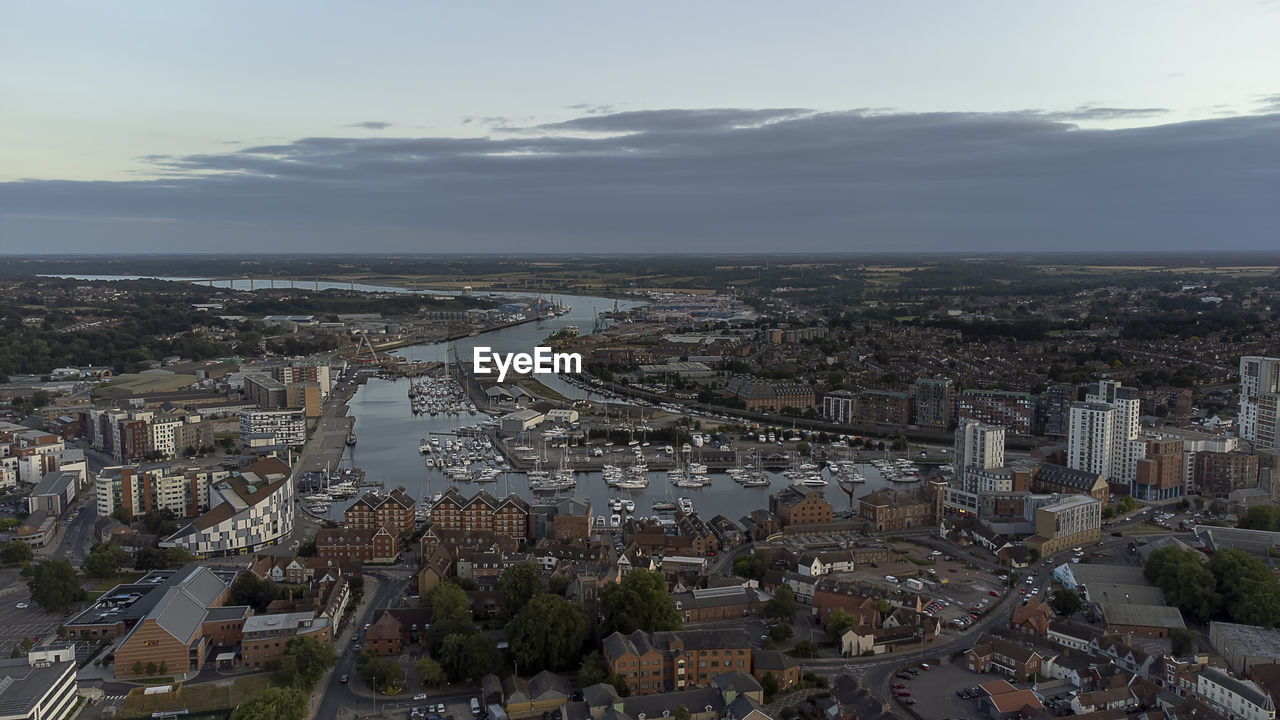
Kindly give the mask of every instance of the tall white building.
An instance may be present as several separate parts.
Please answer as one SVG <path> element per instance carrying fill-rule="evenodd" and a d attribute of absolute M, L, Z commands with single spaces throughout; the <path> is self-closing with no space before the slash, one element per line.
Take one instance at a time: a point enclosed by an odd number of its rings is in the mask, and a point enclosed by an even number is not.
<path fill-rule="evenodd" d="M 1256 356 L 1246 356 L 1241 358 L 1240 372 L 1241 378 L 1238 425 L 1240 437 L 1254 445 L 1255 449 L 1279 449 L 1277 433 L 1277 417 L 1280 410 L 1280 358 Z"/>
<path fill-rule="evenodd" d="M 1145 457 L 1146 443 L 1138 438 L 1140 426 L 1140 402 L 1137 392 L 1132 388 L 1122 387 L 1118 381 L 1102 381 L 1090 387 L 1083 402 L 1073 403 L 1070 410 L 1068 433 L 1067 466 L 1073 469 L 1082 470 L 1102 475 L 1110 482 L 1131 486 L 1137 477 L 1137 462 Z"/>
<path fill-rule="evenodd" d="M 306 418 L 303 410 L 282 409 L 278 410 L 253 410 L 240 412 L 239 425 L 242 444 L 248 447 L 259 447 L 275 445 L 300 445 L 306 442 Z"/>
<path fill-rule="evenodd" d="M 966 482 L 966 472 L 971 469 L 988 470 L 1004 466 L 1005 448 L 1005 430 L 1001 427 L 986 425 L 971 419 L 961 419 L 955 434 L 954 463 L 957 483 L 963 486 Z"/>

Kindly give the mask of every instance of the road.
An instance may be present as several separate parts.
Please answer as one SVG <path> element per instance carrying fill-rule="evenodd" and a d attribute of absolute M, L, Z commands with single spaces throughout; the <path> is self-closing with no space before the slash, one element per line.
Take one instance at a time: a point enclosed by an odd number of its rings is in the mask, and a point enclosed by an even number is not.
<path fill-rule="evenodd" d="M 335 640 L 335 645 L 340 654 L 337 664 L 330 675 L 314 717 L 326 720 L 335 720 L 341 710 L 356 710 L 362 703 L 369 708 L 386 707 L 395 701 L 381 702 L 362 697 L 353 692 L 349 685 L 339 682 L 342 675 L 355 675 L 355 662 L 356 654 L 352 637 L 363 630 L 364 625 L 372 623 L 374 611 L 379 608 L 392 607 L 408 586 L 409 578 L 378 572 L 366 572 L 366 585 L 376 584 L 373 594 L 365 597 L 355 615 L 348 623 L 348 627 Z"/>

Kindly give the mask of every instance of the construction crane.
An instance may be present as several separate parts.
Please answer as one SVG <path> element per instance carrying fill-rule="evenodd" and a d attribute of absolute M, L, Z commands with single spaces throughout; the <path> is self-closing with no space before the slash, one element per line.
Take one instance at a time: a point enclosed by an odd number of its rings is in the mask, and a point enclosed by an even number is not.
<path fill-rule="evenodd" d="M 364 347 L 368 348 L 370 357 L 364 361 L 368 362 L 379 362 L 381 359 L 367 336 L 367 332 L 363 330 L 360 330 L 361 344 Z M 359 348 L 357 351 L 357 360 L 360 360 L 359 355 Z"/>

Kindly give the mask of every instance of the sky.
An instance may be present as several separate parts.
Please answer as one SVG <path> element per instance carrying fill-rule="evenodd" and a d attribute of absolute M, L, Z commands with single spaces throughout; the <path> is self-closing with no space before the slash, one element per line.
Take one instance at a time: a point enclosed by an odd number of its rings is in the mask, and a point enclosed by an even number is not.
<path fill-rule="evenodd" d="M 0 18 L 0 253 L 171 252 L 662 252 L 1259 249 L 1280 248 L 1280 1 L 900 2 L 419 2 L 53 2 L 6 4 Z"/>

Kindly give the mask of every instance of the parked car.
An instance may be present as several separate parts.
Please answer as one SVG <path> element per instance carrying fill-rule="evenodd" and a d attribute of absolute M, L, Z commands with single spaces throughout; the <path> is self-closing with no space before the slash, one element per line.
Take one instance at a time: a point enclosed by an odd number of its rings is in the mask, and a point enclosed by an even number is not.
<path fill-rule="evenodd" d="M 414 696 L 413 701 L 424 701 L 428 698 L 426 693 L 419 693 Z"/>

